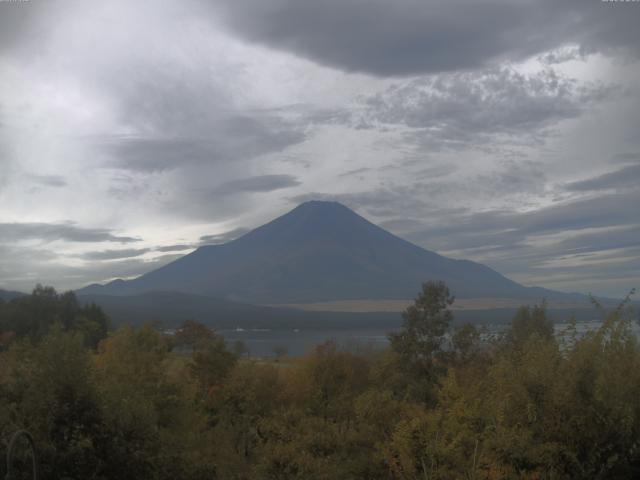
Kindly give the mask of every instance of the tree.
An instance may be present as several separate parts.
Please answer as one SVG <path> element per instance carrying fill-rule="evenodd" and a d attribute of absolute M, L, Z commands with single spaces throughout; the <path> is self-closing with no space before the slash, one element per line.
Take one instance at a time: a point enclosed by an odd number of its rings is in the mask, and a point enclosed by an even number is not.
<path fill-rule="evenodd" d="M 4 373 L 0 387 L 0 410 L 9 414 L 5 425 L 0 417 L 0 429 L 5 433 L 26 428 L 35 438 L 44 478 L 96 478 L 105 457 L 100 447 L 104 429 L 98 396 L 91 378 L 91 360 L 89 352 L 84 348 L 82 334 L 64 332 L 59 324 L 36 345 L 23 341 L 16 343 L 2 358 Z"/>
<path fill-rule="evenodd" d="M 212 388 L 218 386 L 227 376 L 237 362 L 237 358 L 235 354 L 229 351 L 223 338 L 215 334 L 213 337 L 204 342 L 200 343 L 198 349 L 192 354 L 192 358 L 189 364 L 189 368 L 192 375 L 198 383 L 202 392 L 204 399 L 208 396 Z"/>
<path fill-rule="evenodd" d="M 445 283 L 440 281 L 430 281 L 422 284 L 422 291 L 412 304 L 403 313 L 403 326 L 400 332 L 389 334 L 391 348 L 398 357 L 399 365 L 409 376 L 408 380 L 413 384 L 410 388 L 419 399 L 428 403 L 433 401 L 433 388 L 437 383 L 437 379 L 444 371 L 444 357 L 443 344 L 451 323 L 453 316 L 449 308 L 453 303 L 454 299 Z"/>
<path fill-rule="evenodd" d="M 170 426 L 171 422 L 179 420 L 172 413 L 172 403 L 176 397 L 176 388 L 167 381 L 165 375 L 168 347 L 164 338 L 148 325 L 138 330 L 128 327 L 121 328 L 100 345 L 99 353 L 95 360 L 96 366 L 96 378 L 105 417 L 108 437 L 107 454 L 111 460 L 105 467 L 105 473 L 110 478 L 153 478 L 162 458 L 160 434 Z"/>
<path fill-rule="evenodd" d="M 190 466 L 186 459 L 198 455 L 201 448 L 207 448 L 203 431 L 204 417 L 194 408 L 193 393 L 185 375 L 170 376 L 170 364 L 175 359 L 170 356 L 167 339 L 148 324 L 138 330 L 128 327 L 121 328 L 101 344 L 95 360 L 96 380 L 105 420 L 105 435 L 108 439 L 104 446 L 104 454 L 108 459 L 103 468 L 104 478 L 149 478 L 153 479 L 186 478 Z"/>
<path fill-rule="evenodd" d="M 328 341 L 317 346 L 313 352 L 303 360 L 298 372 L 298 386 L 303 393 L 302 400 L 307 410 L 325 421 L 331 420 L 336 421 L 353 417 L 353 401 L 364 389 L 369 376 L 369 366 L 364 359 L 348 352 L 339 351 L 334 341 Z"/>
<path fill-rule="evenodd" d="M 456 329 L 452 336 L 451 341 L 454 353 L 458 362 L 465 363 L 475 359 L 481 350 L 481 331 L 471 324 L 468 323 Z"/>
<path fill-rule="evenodd" d="M 285 346 L 281 345 L 276 345 L 273 349 L 273 353 L 276 359 L 276 362 L 279 362 L 283 357 L 287 356 L 288 352 L 288 350 Z"/>
<path fill-rule="evenodd" d="M 72 291 L 59 294 L 51 287 L 44 287 L 38 284 L 30 295 L 18 298 L 5 303 L 0 304 L 0 332 L 14 332 L 17 338 L 27 337 L 32 341 L 37 342 L 47 335 L 55 324 L 59 324 L 64 331 L 75 331 L 83 333 L 85 345 L 95 348 L 100 341 L 106 337 L 109 326 L 108 318 L 101 308 L 92 303 L 88 305 L 81 305 Z"/>
<path fill-rule="evenodd" d="M 247 356 L 251 355 L 248 348 L 244 342 L 240 340 L 236 340 L 233 345 L 233 351 L 235 355 L 239 358 L 241 358 L 246 355 Z"/>
<path fill-rule="evenodd" d="M 207 346 L 209 342 L 215 339 L 216 335 L 212 329 L 201 323 L 193 320 L 185 320 L 181 327 L 176 330 L 173 339 L 173 346 L 176 347 L 190 350 L 194 352 Z"/>
<path fill-rule="evenodd" d="M 269 364 L 260 364 L 253 361 L 247 361 L 236 364 L 225 381 L 210 398 L 209 404 L 210 424 L 214 425 L 213 436 L 216 442 L 214 458 L 220 478 L 255 478 L 248 474 L 251 464 L 257 460 L 257 449 L 264 439 L 260 424 L 266 418 L 282 406 L 283 394 L 283 385 L 277 368 Z"/>
<path fill-rule="evenodd" d="M 546 303 L 544 300 L 541 305 L 536 305 L 532 308 L 529 306 L 521 306 L 518 310 L 505 336 L 507 343 L 516 348 L 521 348 L 531 337 L 536 336 L 544 340 L 550 340 L 554 338 L 554 329 L 553 322 L 547 317 L 546 308 Z"/>

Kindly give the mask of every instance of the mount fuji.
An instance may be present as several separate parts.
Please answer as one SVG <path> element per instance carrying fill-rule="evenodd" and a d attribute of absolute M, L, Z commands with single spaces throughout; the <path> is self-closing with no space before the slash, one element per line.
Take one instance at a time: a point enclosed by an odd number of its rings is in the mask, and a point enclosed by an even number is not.
<path fill-rule="evenodd" d="M 526 287 L 507 278 L 489 267 L 475 262 L 448 258 L 415 245 L 375 225 L 340 203 L 320 201 L 310 201 L 226 244 L 204 246 L 158 269 L 131 280 L 116 280 L 105 285 L 91 285 L 77 292 L 82 295 L 132 295 L 156 291 L 165 291 L 203 295 L 249 303 L 285 304 L 362 299 L 412 299 L 423 281 L 443 280 L 458 298 L 515 298 L 519 299 L 566 298 L 577 296 L 534 287 Z"/>

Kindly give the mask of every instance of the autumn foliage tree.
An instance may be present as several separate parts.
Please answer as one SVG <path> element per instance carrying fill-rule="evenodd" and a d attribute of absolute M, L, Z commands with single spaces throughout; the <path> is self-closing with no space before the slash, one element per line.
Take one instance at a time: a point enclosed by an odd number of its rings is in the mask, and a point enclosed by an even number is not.
<path fill-rule="evenodd" d="M 394 367 L 405 372 L 407 376 L 407 390 L 415 398 L 426 403 L 432 403 L 435 398 L 435 388 L 445 368 L 445 359 L 446 353 L 443 349 L 453 316 L 449 308 L 453 304 L 454 299 L 444 282 L 430 282 L 423 283 L 421 292 L 412 305 L 403 312 L 403 324 L 402 329 L 389 335 L 391 349 L 397 356 L 397 361 Z"/>
<path fill-rule="evenodd" d="M 543 305 L 521 308 L 500 336 L 489 337 L 471 325 L 452 327 L 452 297 L 444 283 L 426 283 L 414 304 L 405 311 L 403 328 L 390 336 L 390 346 L 382 351 L 361 351 L 326 341 L 302 357 L 242 358 L 230 351 L 222 337 L 203 325 L 188 321 L 173 339 L 151 326 L 118 328 L 92 349 L 77 321 L 45 323 L 34 320 L 0 352 L 0 434 L 25 428 L 33 433 L 41 453 L 44 478 L 111 478 L 272 480 L 559 479 L 613 479 L 640 478 L 640 347 L 634 331 L 635 314 L 628 299 L 610 312 L 602 307 L 603 321 L 598 327 L 582 335 L 573 322 L 558 336 Z M 70 296 L 60 300 L 45 291 L 29 308 L 73 306 Z"/>
<path fill-rule="evenodd" d="M 93 348 L 97 347 L 98 343 L 107 336 L 109 325 L 109 320 L 101 308 L 92 303 L 85 305 L 79 303 L 74 293 L 70 291 L 60 294 L 53 288 L 37 285 L 31 295 L 13 299 L 7 302 L 0 302 L 0 335 L 7 339 L 7 334 L 12 334 L 16 338 L 26 338 L 36 342 L 40 340 L 48 334 L 55 325 L 59 325 L 62 330 L 79 332 L 83 336 L 85 344 Z"/>

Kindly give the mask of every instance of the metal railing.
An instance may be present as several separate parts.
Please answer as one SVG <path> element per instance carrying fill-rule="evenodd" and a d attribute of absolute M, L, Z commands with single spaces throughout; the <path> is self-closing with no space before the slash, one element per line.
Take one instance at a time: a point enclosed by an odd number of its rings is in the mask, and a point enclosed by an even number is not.
<path fill-rule="evenodd" d="M 22 438 L 26 439 L 31 451 L 32 465 L 32 476 L 33 480 L 40 480 L 39 471 L 39 466 L 36 447 L 34 440 L 30 433 L 25 430 L 19 430 L 12 434 L 8 444 L 6 458 L 6 472 L 5 480 L 12 480 L 16 479 L 16 474 L 14 471 L 14 461 L 15 451 L 18 445 L 19 440 Z"/>

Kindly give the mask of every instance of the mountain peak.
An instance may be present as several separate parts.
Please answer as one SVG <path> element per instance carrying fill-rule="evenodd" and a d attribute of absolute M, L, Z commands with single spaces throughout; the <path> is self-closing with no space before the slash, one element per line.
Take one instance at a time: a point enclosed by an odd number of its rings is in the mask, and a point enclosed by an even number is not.
<path fill-rule="evenodd" d="M 255 229 L 235 242 L 246 243 L 251 241 L 264 242 L 268 244 L 288 245 L 292 248 L 297 248 L 304 244 L 330 238 L 334 239 L 339 238 L 349 243 L 353 243 L 358 238 L 366 243 L 366 239 L 374 230 L 383 231 L 341 203 L 333 201 L 312 200 L 302 203 L 287 213 L 262 226 Z"/>
<path fill-rule="evenodd" d="M 352 215 L 351 216 L 358 216 L 355 212 L 343 204 L 336 201 L 315 200 L 311 200 L 300 204 L 289 212 L 283 216 L 293 215 L 294 216 L 302 214 L 305 215 L 342 216 Z"/>
<path fill-rule="evenodd" d="M 304 202 L 300 204 L 291 211 L 299 210 L 319 210 L 317 209 L 328 210 L 335 209 L 350 210 L 349 208 L 342 204 L 336 201 L 322 200 L 310 200 Z"/>

